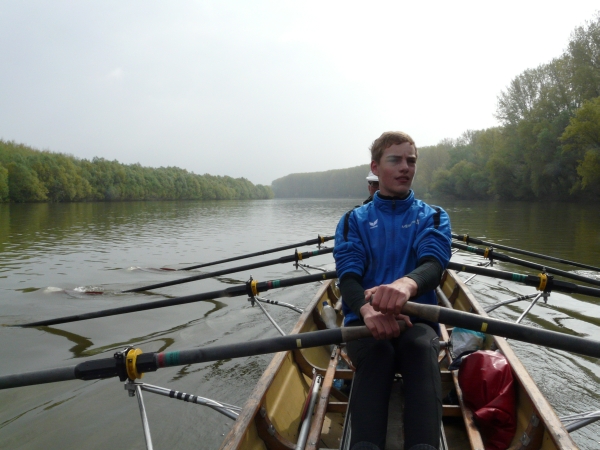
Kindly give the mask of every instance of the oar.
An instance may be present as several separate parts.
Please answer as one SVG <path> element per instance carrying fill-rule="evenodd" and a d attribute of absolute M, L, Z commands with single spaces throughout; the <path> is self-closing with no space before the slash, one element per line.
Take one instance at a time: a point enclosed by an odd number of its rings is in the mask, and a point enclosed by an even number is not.
<path fill-rule="evenodd" d="M 253 253 L 211 262 L 182 268 L 176 270 L 190 270 L 209 266 L 248 258 L 262 255 L 279 251 L 286 250 L 306 245 L 321 244 L 327 241 L 334 239 L 334 236 L 322 236 L 318 235 L 318 238 L 305 241 L 306 242 L 297 243 Z"/>
<path fill-rule="evenodd" d="M 600 341 L 593 340 L 518 324 L 488 317 L 483 317 L 478 315 L 432 305 L 426 305 L 408 301 L 401 312 L 407 315 L 417 316 L 435 323 L 442 323 L 485 333 L 565 351 L 598 358 L 600 354 Z"/>
<path fill-rule="evenodd" d="M 471 243 L 488 246 L 516 253 L 548 260 L 584 268 L 596 271 L 600 271 L 600 268 L 593 266 L 580 263 L 563 259 L 536 253 L 495 243 L 492 243 L 473 238 L 467 235 L 462 235 L 452 234 L 452 238 L 464 241 L 467 245 Z"/>
<path fill-rule="evenodd" d="M 332 253 L 333 248 L 326 248 L 309 252 L 299 253 L 296 251 L 294 255 L 287 256 L 276 259 L 236 267 L 185 278 L 156 284 L 123 291 L 124 293 L 139 292 L 190 282 L 227 274 L 278 264 L 281 264 L 291 262 L 296 262 L 315 256 Z"/>
<path fill-rule="evenodd" d="M 337 344 L 370 336 L 368 329 L 364 326 L 331 329 L 277 337 L 241 343 L 188 350 L 170 352 L 134 354 L 137 350 L 127 353 L 127 359 L 136 357 L 134 363 L 130 365 L 130 371 L 125 366 L 125 359 L 117 357 L 86 361 L 73 366 L 5 376 L 0 376 L 0 389 L 5 389 L 30 385 L 77 379 L 90 380 L 120 376 L 124 380 L 123 376 L 127 376 L 131 379 L 139 378 L 138 374 L 155 371 L 160 368 L 226 359 L 251 356 L 295 349 Z"/>
<path fill-rule="evenodd" d="M 456 248 L 483 256 L 489 259 L 494 259 L 519 265 L 535 269 L 540 271 L 544 270 L 549 273 L 555 274 L 560 276 L 595 285 L 600 286 L 600 280 L 593 279 L 558 269 L 531 262 L 498 253 L 490 249 L 482 249 L 455 242 L 452 242 L 452 247 Z"/>
<path fill-rule="evenodd" d="M 579 285 L 569 282 L 559 280 L 555 280 L 550 277 L 545 275 L 541 276 L 529 275 L 514 273 L 474 266 L 459 264 L 460 263 L 449 262 L 448 269 L 475 274 L 516 282 L 522 283 L 526 285 L 536 287 L 538 290 L 550 292 L 554 290 L 567 293 L 576 293 L 596 297 L 600 297 L 600 289 L 593 288 Z"/>
<path fill-rule="evenodd" d="M 275 288 L 280 288 L 318 281 L 336 278 L 336 271 L 322 273 L 292 278 L 262 282 L 258 282 L 254 280 L 243 285 L 235 286 L 222 290 L 209 292 L 181 297 L 161 300 L 147 303 L 132 305 L 65 317 L 45 320 L 25 324 L 11 325 L 19 327 L 30 327 L 47 326 L 96 318 L 122 314 L 153 309 L 166 307 L 219 298 L 233 297 L 245 295 L 256 296 L 259 292 L 263 292 Z"/>
<path fill-rule="evenodd" d="M 310 282 L 336 278 L 336 270 L 323 273 L 287 279 L 267 281 L 258 283 L 254 280 L 246 285 L 236 286 L 223 290 L 146 303 L 127 306 L 82 314 L 11 326 L 26 327 L 47 326 L 96 318 L 166 307 L 219 298 L 232 297 L 244 295 L 255 295 L 273 288 L 292 286 Z M 519 274 L 450 262 L 447 267 L 450 269 L 523 283 L 549 292 L 553 290 L 569 293 L 577 293 L 596 297 L 600 297 L 600 289 L 591 288 L 564 281 L 554 280 L 550 277 Z"/>
<path fill-rule="evenodd" d="M 369 330 L 365 326 L 339 328 L 271 338 L 242 343 L 179 351 L 155 353 L 143 353 L 138 349 L 129 349 L 125 355 L 117 353 L 114 357 L 83 362 L 75 366 L 4 376 L 0 377 L 0 389 L 5 389 L 24 386 L 76 379 L 89 380 L 120 376 L 120 380 L 140 378 L 143 373 L 156 371 L 161 368 L 193 364 L 240 357 L 245 357 L 295 349 L 337 344 L 370 336 Z M 420 317 L 427 320 L 464 328 L 593 357 L 600 357 L 600 342 L 566 334 L 545 330 L 436 306 L 408 302 L 401 311 L 405 314 Z"/>

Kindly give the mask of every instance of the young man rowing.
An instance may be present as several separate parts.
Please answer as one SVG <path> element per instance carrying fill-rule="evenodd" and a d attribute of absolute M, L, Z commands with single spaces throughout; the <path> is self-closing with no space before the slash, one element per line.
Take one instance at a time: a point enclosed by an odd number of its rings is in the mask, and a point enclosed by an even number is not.
<path fill-rule="evenodd" d="M 371 202 L 351 211 L 340 220 L 336 232 L 334 253 L 342 294 L 346 326 L 367 325 L 374 337 L 348 343 L 348 353 L 357 370 L 353 384 L 350 411 L 352 449 L 385 449 L 388 405 L 394 373 L 401 372 L 405 397 L 404 424 L 406 450 L 438 449 L 442 411 L 440 378 L 437 359 L 439 351 L 439 325 L 420 321 L 401 314 L 402 307 L 408 300 L 436 305 L 435 289 L 451 256 L 451 233 L 448 215 L 440 208 L 430 206 L 415 198 L 411 186 L 416 171 L 417 149 L 411 137 L 401 132 L 386 132 L 373 142 L 371 149 L 371 170 L 379 179 L 379 189 Z M 396 320 L 404 321 L 407 329 L 401 334 Z"/>

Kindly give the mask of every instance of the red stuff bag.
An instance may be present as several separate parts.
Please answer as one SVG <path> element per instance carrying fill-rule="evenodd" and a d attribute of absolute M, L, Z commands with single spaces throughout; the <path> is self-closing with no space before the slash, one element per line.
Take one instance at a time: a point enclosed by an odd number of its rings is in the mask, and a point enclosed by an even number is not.
<path fill-rule="evenodd" d="M 477 351 L 463 358 L 459 371 L 458 379 L 465 403 L 473 410 L 475 420 L 483 436 L 486 450 L 504 450 L 508 448 L 516 430 L 516 409 L 515 388 L 511 369 L 504 355 L 491 351 Z"/>

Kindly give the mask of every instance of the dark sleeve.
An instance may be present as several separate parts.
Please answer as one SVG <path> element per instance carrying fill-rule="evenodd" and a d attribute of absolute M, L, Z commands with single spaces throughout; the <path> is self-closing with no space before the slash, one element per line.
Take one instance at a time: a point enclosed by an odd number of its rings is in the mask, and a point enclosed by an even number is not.
<path fill-rule="evenodd" d="M 360 309 L 365 303 L 364 290 L 362 286 L 362 277 L 353 273 L 346 273 L 340 280 L 340 289 L 344 303 L 360 318 L 363 319 L 360 313 Z"/>
<path fill-rule="evenodd" d="M 443 271 L 442 266 L 436 258 L 431 256 L 421 258 L 416 269 L 405 276 L 412 279 L 417 283 L 417 297 L 436 288 L 439 285 Z M 340 289 L 344 303 L 361 319 L 360 309 L 365 303 L 364 290 L 362 286 L 362 277 L 353 273 L 346 273 L 340 280 Z"/>
<path fill-rule="evenodd" d="M 436 288 L 439 285 L 443 271 L 443 269 L 439 261 L 434 256 L 427 256 L 419 259 L 419 265 L 413 271 L 405 276 L 412 279 L 417 283 L 417 297 Z"/>

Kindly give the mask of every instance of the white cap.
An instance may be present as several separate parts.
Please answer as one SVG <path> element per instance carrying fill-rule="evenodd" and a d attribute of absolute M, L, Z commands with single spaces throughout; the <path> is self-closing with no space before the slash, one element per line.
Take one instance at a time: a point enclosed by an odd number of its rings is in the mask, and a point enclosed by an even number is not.
<path fill-rule="evenodd" d="M 378 182 L 379 180 L 377 176 L 372 173 L 374 172 L 370 171 L 369 170 L 368 176 L 367 174 L 366 180 L 372 182 Z"/>

